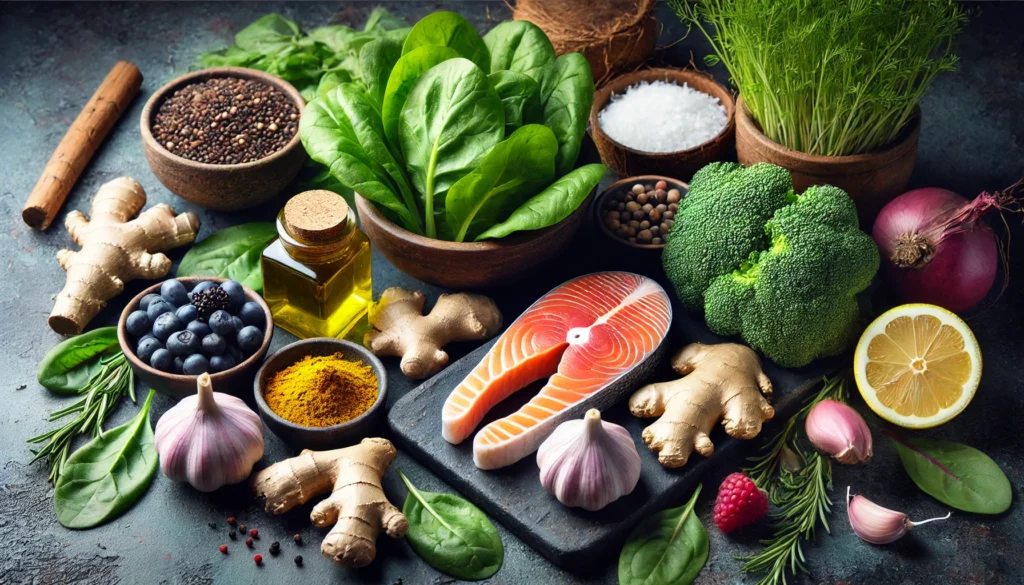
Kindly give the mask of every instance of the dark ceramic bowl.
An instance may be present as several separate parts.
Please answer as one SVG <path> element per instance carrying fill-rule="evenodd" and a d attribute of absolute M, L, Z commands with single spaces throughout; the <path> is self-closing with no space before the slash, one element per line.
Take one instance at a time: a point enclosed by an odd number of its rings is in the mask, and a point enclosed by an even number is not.
<path fill-rule="evenodd" d="M 287 345 L 271 355 L 257 373 L 254 384 L 254 393 L 259 412 L 264 424 L 286 443 L 297 449 L 325 450 L 353 444 L 364 438 L 375 434 L 380 426 L 386 399 L 387 373 L 379 359 L 363 346 L 350 342 L 332 338 L 314 338 L 300 341 Z M 296 424 L 281 417 L 268 406 L 263 396 L 264 386 L 272 376 L 308 356 L 326 356 L 341 353 L 346 360 L 363 362 L 371 367 L 378 380 L 378 398 L 364 413 L 345 423 L 327 427 L 309 427 Z"/>
<path fill-rule="evenodd" d="M 664 179 L 670 189 L 675 188 L 680 190 L 684 198 L 688 190 L 688 184 L 670 177 L 657 175 L 639 175 L 620 180 L 612 184 L 600 193 L 595 200 L 592 209 L 592 217 L 597 230 L 605 240 L 611 240 L 616 251 L 635 254 L 659 255 L 665 244 L 643 244 L 630 242 L 619 237 L 606 226 L 603 220 L 603 212 L 605 203 L 610 196 L 623 193 L 630 190 L 635 183 L 652 184 Z"/>
<path fill-rule="evenodd" d="M 165 187 L 182 198 L 206 208 L 221 211 L 231 211 L 249 208 L 262 204 L 283 190 L 299 172 L 307 156 L 297 133 L 281 150 L 259 160 L 237 164 L 212 164 L 196 162 L 173 154 L 153 137 L 151 126 L 157 112 L 164 100 L 178 90 L 190 84 L 213 78 L 231 77 L 255 80 L 274 87 L 290 98 L 301 116 L 305 102 L 297 90 L 281 78 L 253 69 L 230 67 L 218 67 L 193 72 L 174 79 L 156 91 L 145 104 L 140 122 L 144 153 L 152 171 Z"/>
<path fill-rule="evenodd" d="M 146 386 L 178 399 L 194 394 L 197 390 L 197 375 L 184 375 L 165 372 L 155 369 L 138 358 L 135 353 L 135 343 L 128 340 L 131 338 L 126 329 L 127 316 L 136 309 L 144 296 L 151 293 L 159 293 L 162 281 L 138 293 L 125 307 L 118 322 L 117 330 L 120 347 L 130 362 L 136 374 Z M 244 286 L 246 301 L 254 301 L 260 305 L 265 314 L 266 330 L 263 342 L 258 350 L 241 363 L 225 371 L 211 374 L 212 385 L 215 391 L 239 395 L 239 389 L 248 387 L 251 383 L 256 370 L 268 351 L 273 335 L 273 318 L 270 310 L 260 295 Z M 202 280 L 221 283 L 229 279 L 211 276 L 177 277 L 189 291 Z"/>

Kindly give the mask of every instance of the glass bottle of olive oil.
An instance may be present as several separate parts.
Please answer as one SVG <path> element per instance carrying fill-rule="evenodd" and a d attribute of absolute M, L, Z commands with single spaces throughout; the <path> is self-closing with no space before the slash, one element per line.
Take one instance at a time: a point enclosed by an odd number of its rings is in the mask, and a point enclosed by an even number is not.
<path fill-rule="evenodd" d="M 372 300 L 371 271 L 371 249 L 367 238 L 356 226 L 354 214 L 342 197 L 330 191 L 315 190 L 301 193 L 290 199 L 278 216 L 276 223 L 279 237 L 264 250 L 261 260 L 265 299 L 271 310 L 276 324 L 300 338 L 345 336 L 365 315 Z"/>

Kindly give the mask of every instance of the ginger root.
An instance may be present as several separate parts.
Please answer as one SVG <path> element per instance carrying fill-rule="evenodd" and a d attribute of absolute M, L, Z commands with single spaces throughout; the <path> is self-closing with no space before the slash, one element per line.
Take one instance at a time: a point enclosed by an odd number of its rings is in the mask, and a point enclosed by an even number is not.
<path fill-rule="evenodd" d="M 685 377 L 671 382 L 650 384 L 636 391 L 629 400 L 630 413 L 639 417 L 661 417 L 643 431 L 643 440 L 650 449 L 658 454 L 658 460 L 665 467 L 680 467 L 686 464 L 693 449 L 705 456 L 712 454 L 714 447 L 708 435 L 720 417 L 728 435 L 736 438 L 753 439 L 761 430 L 762 422 L 773 417 L 774 410 L 765 398 L 771 396 L 772 388 L 770 380 L 762 371 L 760 357 L 751 349 L 743 345 L 727 343 L 710 345 L 692 343 L 683 348 L 673 357 L 672 368 Z"/>
<path fill-rule="evenodd" d="M 502 315 L 495 303 L 489 297 L 468 293 L 442 294 L 428 316 L 422 315 L 426 300 L 421 292 L 392 287 L 384 291 L 379 301 L 370 311 L 369 322 L 377 330 L 366 333 L 364 342 L 376 356 L 401 356 L 401 370 L 407 376 L 415 379 L 426 378 L 440 371 L 448 362 L 448 355 L 441 348 L 453 341 L 484 340 L 497 334 L 502 324 Z"/>
<path fill-rule="evenodd" d="M 381 528 L 392 538 L 403 538 L 408 528 L 408 521 L 401 511 L 387 500 L 380 481 L 397 452 L 389 440 L 381 438 L 367 438 L 357 445 L 329 451 L 303 450 L 300 455 L 277 463 L 256 473 L 251 481 L 257 496 L 266 497 L 265 510 L 274 514 L 281 514 L 323 493 L 330 492 L 329 496 L 314 507 L 309 517 L 316 527 L 333 526 L 323 541 L 321 552 L 347 568 L 365 567 L 373 561 L 376 552 L 375 541 Z"/>
<path fill-rule="evenodd" d="M 128 177 L 120 177 L 102 185 L 93 200 L 90 221 L 78 210 L 70 212 L 65 221 L 66 228 L 74 242 L 81 246 L 81 251 L 61 250 L 56 254 L 60 265 L 67 272 L 65 288 L 58 294 L 48 322 L 53 331 L 66 335 L 78 335 L 108 301 L 123 291 L 125 282 L 135 279 L 154 279 L 164 277 L 171 269 L 171 260 L 161 252 L 193 242 L 198 232 L 199 218 L 193 213 L 175 214 L 172 208 L 165 204 L 156 205 L 132 220 L 146 202 L 145 191 L 135 180 Z"/>

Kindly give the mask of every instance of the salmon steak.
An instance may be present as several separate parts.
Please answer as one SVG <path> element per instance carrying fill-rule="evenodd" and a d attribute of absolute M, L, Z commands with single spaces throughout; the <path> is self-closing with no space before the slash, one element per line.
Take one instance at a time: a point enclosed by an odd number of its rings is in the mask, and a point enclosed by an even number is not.
<path fill-rule="evenodd" d="M 650 278 L 626 272 L 604 272 L 582 276 L 557 287 L 536 301 L 500 336 L 482 360 L 448 397 L 442 411 L 442 436 L 450 443 L 459 444 L 471 435 L 491 408 L 517 391 L 538 380 L 548 378 L 542 389 L 515 413 L 487 424 L 473 439 L 473 460 L 480 469 L 496 469 L 510 465 L 533 453 L 557 425 L 591 408 L 606 409 L 652 373 L 672 319 L 671 301 L 662 287 Z"/>

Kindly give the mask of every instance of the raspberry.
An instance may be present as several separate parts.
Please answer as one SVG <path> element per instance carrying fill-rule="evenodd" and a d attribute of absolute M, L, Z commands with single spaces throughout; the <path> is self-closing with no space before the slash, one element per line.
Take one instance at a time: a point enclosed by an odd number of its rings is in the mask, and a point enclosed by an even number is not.
<path fill-rule="evenodd" d="M 719 489 L 714 509 L 714 522 L 723 533 L 728 533 L 739 528 L 753 523 L 767 515 L 769 507 L 767 496 L 764 491 L 760 490 L 750 478 L 740 473 L 733 473 L 726 477 Z"/>

